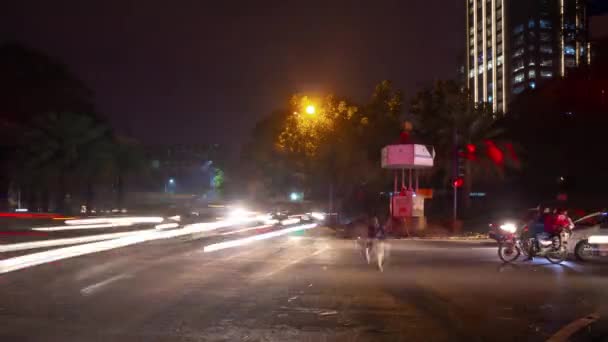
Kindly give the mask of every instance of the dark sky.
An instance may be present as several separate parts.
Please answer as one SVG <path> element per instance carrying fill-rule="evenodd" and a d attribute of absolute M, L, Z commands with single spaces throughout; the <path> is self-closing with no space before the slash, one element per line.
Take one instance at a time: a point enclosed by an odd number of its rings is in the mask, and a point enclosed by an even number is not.
<path fill-rule="evenodd" d="M 132 134 L 146 143 L 240 143 L 258 119 L 285 103 L 290 94 L 297 92 L 331 92 L 361 101 L 366 100 L 376 83 L 383 79 L 390 79 L 410 97 L 420 86 L 439 78 L 454 78 L 464 46 L 465 1 L 461 0 L 274 1 L 252 0 L 248 1 L 64 0 L 20 0 L 0 5 L 0 41 L 17 40 L 63 61 L 93 89 L 99 110 L 122 132 L 129 126 Z"/>

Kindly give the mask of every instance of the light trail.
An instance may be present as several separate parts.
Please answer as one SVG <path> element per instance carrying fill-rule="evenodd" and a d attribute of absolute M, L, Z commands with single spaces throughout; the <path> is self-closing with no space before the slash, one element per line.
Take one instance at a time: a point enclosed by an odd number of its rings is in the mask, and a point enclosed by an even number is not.
<path fill-rule="evenodd" d="M 253 236 L 235 240 L 227 241 L 209 245 L 204 247 L 203 252 L 210 252 L 228 248 L 236 247 L 248 244 L 253 242 L 272 238 L 295 232 L 305 230 L 311 229 L 317 227 L 317 223 L 312 223 L 314 224 L 309 224 L 297 226 L 280 230 Z"/>
<path fill-rule="evenodd" d="M 23 250 L 51 247 L 68 245 L 91 242 L 112 239 L 140 233 L 150 232 L 155 230 L 150 229 L 144 230 L 125 232 L 105 234 L 80 237 L 58 239 L 38 241 L 20 243 L 0 245 L 0 253 L 5 252 L 11 252 Z"/>
<path fill-rule="evenodd" d="M 155 226 L 155 229 L 161 230 L 164 229 L 170 229 L 179 227 L 179 224 L 177 223 L 167 223 L 163 224 L 160 224 Z"/>
<path fill-rule="evenodd" d="M 150 231 L 152 232 L 136 234 L 115 239 L 78 245 L 25 255 L 3 260 L 0 261 L 0 274 L 9 272 L 34 266 L 55 261 L 78 256 L 94 253 L 127 246 L 159 238 L 162 238 L 161 232 L 155 231 Z"/>
<path fill-rule="evenodd" d="M 152 223 L 160 223 L 164 221 L 163 217 L 105 217 L 100 218 L 80 219 L 69 220 L 65 221 L 65 225 L 78 225 L 101 224 L 127 224 Z"/>
<path fill-rule="evenodd" d="M 592 235 L 594 236 L 590 236 L 588 239 L 589 244 L 604 244 L 608 243 L 608 236 L 600 235 Z"/>
<path fill-rule="evenodd" d="M 89 229 L 112 228 L 112 227 L 129 226 L 125 224 L 121 225 L 112 224 L 108 223 L 102 224 L 79 225 L 63 226 L 45 227 L 31 228 L 31 230 L 38 231 L 47 231 L 45 232 L 54 231 L 74 230 Z"/>
<path fill-rule="evenodd" d="M 270 228 L 274 226 L 272 225 L 262 225 L 260 226 L 250 227 L 223 233 L 219 234 L 220 235 L 224 236 L 226 235 L 230 235 L 244 232 L 253 230 Z"/>
<path fill-rule="evenodd" d="M 77 245 L 75 246 L 66 247 L 0 260 L 0 274 L 27 268 L 64 259 L 95 253 L 128 246 L 154 240 L 174 238 L 195 233 L 206 232 L 227 227 L 249 221 L 255 221 L 255 217 L 250 218 L 220 221 L 214 222 L 203 222 L 184 226 L 182 229 L 168 230 L 158 230 L 154 229 L 136 234 L 132 234 L 114 239 Z"/>

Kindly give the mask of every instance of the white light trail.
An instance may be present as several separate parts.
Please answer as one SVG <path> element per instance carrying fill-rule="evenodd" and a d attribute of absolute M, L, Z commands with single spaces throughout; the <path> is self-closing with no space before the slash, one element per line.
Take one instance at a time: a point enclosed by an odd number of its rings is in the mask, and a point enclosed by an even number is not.
<path fill-rule="evenodd" d="M 608 243 L 608 236 L 598 235 L 593 235 L 595 236 L 591 236 L 588 238 L 588 242 L 591 244 L 604 244 Z"/>
<path fill-rule="evenodd" d="M 77 225 L 100 224 L 125 224 L 154 223 L 160 223 L 165 219 L 162 217 L 101 217 L 103 218 L 80 219 L 67 220 L 64 224 L 71 225 Z"/>
<path fill-rule="evenodd" d="M 114 239 L 104 241 L 88 243 L 20 256 L 8 259 L 0 260 L 0 274 L 18 270 L 59 260 L 100 252 L 154 240 L 174 238 L 194 233 L 210 231 L 231 226 L 237 223 L 243 223 L 243 220 L 226 220 L 224 221 L 199 223 L 188 225 L 181 229 L 167 230 L 166 231 L 153 229 L 137 234 L 132 234 Z M 250 221 L 255 221 L 255 217 L 246 219 Z"/>
<path fill-rule="evenodd" d="M 161 230 L 164 229 L 170 229 L 179 227 L 179 224 L 177 223 L 167 223 L 163 224 L 160 224 L 155 226 L 155 229 Z"/>
<path fill-rule="evenodd" d="M 112 228 L 112 227 L 129 226 L 129 224 L 122 224 L 122 225 L 107 223 L 102 224 L 79 225 L 62 226 L 33 228 L 30 230 L 41 231 L 55 231 L 74 230 L 89 229 Z"/>
<path fill-rule="evenodd" d="M 152 229 L 134 234 L 132 233 L 115 239 L 88 243 L 74 246 L 66 247 L 0 260 L 0 274 L 14 271 L 59 260 L 66 259 L 88 254 L 96 253 L 154 240 L 168 239 L 195 233 L 205 232 L 228 227 L 245 222 L 251 222 L 255 221 L 255 217 L 251 217 L 243 219 L 218 221 L 216 222 L 204 222 L 187 225 L 182 229 L 166 230 L 160 230 Z"/>
<path fill-rule="evenodd" d="M 245 228 L 232 231 L 219 234 L 220 235 L 224 236 L 225 235 L 229 235 L 236 234 L 244 232 L 253 230 L 270 228 L 273 226 L 271 225 L 261 225 L 263 226 L 258 226 Z"/>
<path fill-rule="evenodd" d="M 281 221 L 280 220 L 281 225 L 290 225 L 300 223 L 301 219 L 299 218 L 287 218 L 289 219 L 285 219 Z"/>
<path fill-rule="evenodd" d="M 316 212 L 312 212 L 311 215 L 314 219 L 322 221 L 325 220 L 325 215 L 324 213 Z"/>
<path fill-rule="evenodd" d="M 244 238 L 235 240 L 227 241 L 209 245 L 204 247 L 203 252 L 210 252 L 219 250 L 229 248 L 245 245 L 253 242 L 272 238 L 291 233 L 293 232 L 311 229 L 317 227 L 317 224 L 306 224 L 271 232 Z"/>
<path fill-rule="evenodd" d="M 95 235 L 90 236 L 69 238 L 47 240 L 10 244 L 0 245 L 0 252 L 12 252 L 16 251 L 40 248 L 60 246 L 83 243 L 112 239 L 140 233 L 150 232 L 155 230 L 148 229 L 144 230 L 125 232 L 115 233 Z"/>

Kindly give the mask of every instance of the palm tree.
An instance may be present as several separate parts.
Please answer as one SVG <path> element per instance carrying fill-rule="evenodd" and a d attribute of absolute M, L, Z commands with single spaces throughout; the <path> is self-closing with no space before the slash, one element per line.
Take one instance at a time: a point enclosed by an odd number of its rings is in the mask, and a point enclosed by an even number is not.
<path fill-rule="evenodd" d="M 93 171 L 96 165 L 90 161 L 101 156 L 97 153 L 109 140 L 109 127 L 88 115 L 69 113 L 51 113 L 34 119 L 25 137 L 24 152 L 24 169 L 33 175 L 43 176 L 47 179 L 55 179 L 59 210 L 66 210 L 69 198 L 68 181 L 75 183 L 83 177 L 82 170 Z M 83 176 L 91 176 L 88 171 Z"/>

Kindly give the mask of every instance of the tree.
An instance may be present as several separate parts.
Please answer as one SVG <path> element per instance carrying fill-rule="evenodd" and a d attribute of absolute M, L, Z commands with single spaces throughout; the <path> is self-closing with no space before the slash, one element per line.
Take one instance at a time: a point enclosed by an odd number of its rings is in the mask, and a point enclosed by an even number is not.
<path fill-rule="evenodd" d="M 475 150 L 482 150 L 486 153 L 477 153 L 474 158 L 464 158 L 465 166 L 465 194 L 470 193 L 476 179 L 492 180 L 502 175 L 505 158 L 501 158 L 497 153 L 502 153 L 498 143 L 492 140 L 499 137 L 502 131 L 497 125 L 496 119 L 497 115 L 493 114 L 490 107 L 484 104 L 474 104 L 467 92 L 462 90 L 458 83 L 451 81 L 439 81 L 431 88 L 424 89 L 415 96 L 411 105 L 411 112 L 416 123 L 418 133 L 424 141 L 434 145 L 436 152 L 436 166 L 433 171 L 437 179 L 444 184 L 449 184 L 448 179 L 453 176 L 454 159 L 458 157 L 458 150 L 467 146 L 473 146 Z M 469 196 L 465 195 L 465 206 L 470 207 Z"/>
<path fill-rule="evenodd" d="M 7 43 L 0 46 L 0 102 L 0 117 L 10 122 L 27 123 L 34 117 L 52 112 L 93 113 L 94 109 L 92 102 L 92 93 L 65 65 L 41 52 L 17 43 Z"/>
<path fill-rule="evenodd" d="M 93 151 L 99 151 L 109 144 L 110 138 L 108 126 L 87 115 L 68 113 L 51 113 L 44 116 L 40 116 L 34 119 L 22 142 L 20 150 L 23 156 L 21 172 L 31 179 L 39 177 L 48 181 L 55 179 L 57 184 L 55 190 L 58 195 L 57 202 L 60 209 L 67 209 L 67 203 L 70 187 L 68 183 L 79 181 L 78 171 L 82 169 L 86 161 L 91 161 L 93 156 L 97 156 Z M 90 171 L 96 166 L 89 163 L 86 168 Z"/>
<path fill-rule="evenodd" d="M 256 125 L 251 143 L 246 147 L 251 167 L 248 172 L 253 177 L 265 175 L 265 189 L 274 188 L 276 194 L 287 194 L 290 189 L 297 188 L 305 190 L 308 196 L 318 199 L 325 198 L 329 190 L 338 198 L 351 198 L 356 189 L 369 188 L 371 192 L 379 193 L 387 180 L 387 176 L 380 167 L 380 149 L 385 145 L 397 139 L 399 134 L 402 99 L 401 93 L 393 89 L 390 82 L 384 81 L 376 87 L 369 103 L 359 106 L 347 100 L 331 94 L 318 98 L 311 98 L 304 95 L 293 95 L 287 109 L 277 111 Z"/>

